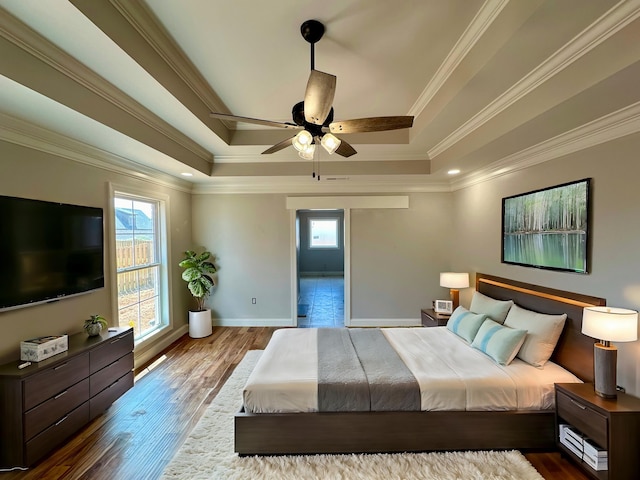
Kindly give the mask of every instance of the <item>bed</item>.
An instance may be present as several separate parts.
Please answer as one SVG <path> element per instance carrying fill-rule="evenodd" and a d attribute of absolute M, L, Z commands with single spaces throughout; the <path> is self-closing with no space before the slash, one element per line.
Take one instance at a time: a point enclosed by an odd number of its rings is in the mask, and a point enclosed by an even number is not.
<path fill-rule="evenodd" d="M 252 413 L 245 407 L 235 415 L 235 451 L 241 455 L 392 452 L 491 449 L 552 449 L 555 443 L 554 410 L 544 400 L 541 405 L 529 408 L 520 404 L 507 410 L 459 409 L 445 410 L 423 405 L 421 409 L 361 411 L 310 411 L 314 407 L 294 406 L 277 413 Z M 583 381 L 593 381 L 593 339 L 580 334 L 583 306 L 606 304 L 604 299 L 532 285 L 484 274 L 476 274 L 476 291 L 497 300 L 511 300 L 520 307 L 531 311 L 549 314 L 567 313 L 567 318 L 551 361 Z M 417 335 L 422 329 L 399 329 L 400 343 L 404 343 L 406 335 Z"/>

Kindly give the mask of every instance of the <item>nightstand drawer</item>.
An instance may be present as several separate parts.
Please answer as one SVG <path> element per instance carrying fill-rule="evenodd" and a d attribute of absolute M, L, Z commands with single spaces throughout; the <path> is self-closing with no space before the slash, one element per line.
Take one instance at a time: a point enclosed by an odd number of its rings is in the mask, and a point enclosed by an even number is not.
<path fill-rule="evenodd" d="M 608 426 L 607 418 L 599 413 L 590 408 L 582 402 L 572 398 L 562 392 L 557 392 L 557 408 L 558 416 L 565 420 L 604 448 L 608 448 L 607 441 L 607 430 Z"/>

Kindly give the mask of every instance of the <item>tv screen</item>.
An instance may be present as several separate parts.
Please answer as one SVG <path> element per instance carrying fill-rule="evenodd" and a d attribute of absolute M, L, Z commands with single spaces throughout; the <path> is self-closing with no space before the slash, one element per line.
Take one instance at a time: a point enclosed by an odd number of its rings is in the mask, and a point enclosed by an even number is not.
<path fill-rule="evenodd" d="M 42 303 L 104 287 L 103 249 L 103 210 L 99 208 L 65 204 L 4 196 L 0 196 L 0 311 Z"/>
<path fill-rule="evenodd" d="M 589 244 L 590 178 L 504 198 L 502 202 L 502 262 L 512 264 L 547 269 L 580 273 L 587 273 L 588 251 Z"/>

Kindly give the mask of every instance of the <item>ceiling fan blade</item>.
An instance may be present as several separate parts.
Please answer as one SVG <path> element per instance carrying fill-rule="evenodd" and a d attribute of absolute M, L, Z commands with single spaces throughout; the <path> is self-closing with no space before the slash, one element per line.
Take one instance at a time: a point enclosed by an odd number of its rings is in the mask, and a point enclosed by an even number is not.
<path fill-rule="evenodd" d="M 344 157 L 349 157 L 357 153 L 357 151 L 348 143 L 344 140 L 341 139 L 341 141 L 340 145 L 336 150 L 334 153 L 336 153 Z"/>
<path fill-rule="evenodd" d="M 318 125 L 322 125 L 329 114 L 331 110 L 336 88 L 336 76 L 316 70 L 311 70 L 306 89 L 304 101 L 304 108 L 305 120 L 309 123 Z"/>
<path fill-rule="evenodd" d="M 332 122 L 329 126 L 331 133 L 354 133 L 384 131 L 408 128 L 412 127 L 414 118 L 413 116 L 389 116 L 385 117 L 374 117 L 348 120 Z"/>
<path fill-rule="evenodd" d="M 292 137 L 284 140 L 283 141 L 276 144 L 266 150 L 261 153 L 263 154 L 270 154 L 275 153 L 289 146 L 292 146 L 292 140 L 296 137 Z"/>
<path fill-rule="evenodd" d="M 213 112 L 209 114 L 210 117 L 219 119 L 223 120 L 247 123 L 255 124 L 274 127 L 292 129 L 300 129 L 303 128 L 293 123 L 285 122 L 278 122 L 247 117 L 237 116 L 228 114 L 218 113 Z"/>

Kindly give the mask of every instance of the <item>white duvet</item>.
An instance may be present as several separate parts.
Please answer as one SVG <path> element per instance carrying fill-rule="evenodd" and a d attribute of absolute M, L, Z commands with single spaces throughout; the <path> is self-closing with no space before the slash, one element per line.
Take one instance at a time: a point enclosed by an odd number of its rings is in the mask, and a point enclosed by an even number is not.
<path fill-rule="evenodd" d="M 516 358 L 509 366 L 498 365 L 490 358 L 444 327 L 428 328 L 395 328 L 381 329 L 385 336 L 417 380 L 421 394 L 421 407 L 422 411 L 443 410 L 546 410 L 554 407 L 554 383 L 581 382 L 578 378 L 558 365 L 549 362 L 542 368 L 533 367 Z M 245 410 L 255 413 L 318 412 L 317 389 L 317 329 L 282 329 L 276 331 L 249 378 L 243 392 Z"/>

